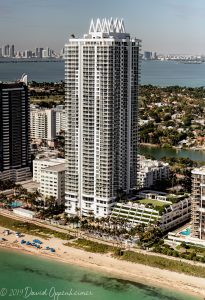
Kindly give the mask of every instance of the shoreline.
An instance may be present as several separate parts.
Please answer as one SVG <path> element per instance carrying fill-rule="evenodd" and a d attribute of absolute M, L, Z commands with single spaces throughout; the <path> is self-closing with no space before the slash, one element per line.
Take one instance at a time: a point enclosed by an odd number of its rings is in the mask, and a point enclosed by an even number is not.
<path fill-rule="evenodd" d="M 197 147 L 181 147 L 173 146 L 166 148 L 168 147 L 164 147 L 160 146 L 160 144 L 143 143 L 140 143 L 140 146 L 154 148 L 167 149 L 171 149 L 181 151 L 179 150 L 195 151 L 200 151 L 205 152 L 205 148 Z"/>
<path fill-rule="evenodd" d="M 185 294 L 199 297 L 204 300 L 205 294 L 204 278 L 190 276 L 182 273 L 178 273 L 166 270 L 143 265 L 141 264 L 133 263 L 115 258 L 108 254 L 102 254 L 89 252 L 79 249 L 63 245 L 63 241 L 52 237 L 50 240 L 45 240 L 41 239 L 45 245 L 51 245 L 57 249 L 55 253 L 46 252 L 46 250 L 39 250 L 33 247 L 25 246 L 12 242 L 13 237 L 9 236 L 9 242 L 0 242 L 0 249 L 20 252 L 25 254 L 36 255 L 40 257 L 73 265 L 88 269 L 105 274 L 105 275 L 133 282 L 141 283 L 145 285 L 147 284 L 154 287 L 163 288 L 171 290 L 176 290 Z M 35 238 L 35 236 L 27 235 L 23 236 L 26 240 Z M 1 232 L 2 227 L 0 227 Z M 15 235 L 14 238 L 16 240 Z"/>

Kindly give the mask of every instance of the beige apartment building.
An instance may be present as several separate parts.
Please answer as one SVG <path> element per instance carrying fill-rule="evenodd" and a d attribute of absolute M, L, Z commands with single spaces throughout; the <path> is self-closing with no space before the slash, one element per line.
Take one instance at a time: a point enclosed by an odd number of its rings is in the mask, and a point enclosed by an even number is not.
<path fill-rule="evenodd" d="M 200 167 L 202 168 L 197 168 L 192 171 L 192 237 L 195 237 L 201 239 L 205 239 L 205 167 Z"/>

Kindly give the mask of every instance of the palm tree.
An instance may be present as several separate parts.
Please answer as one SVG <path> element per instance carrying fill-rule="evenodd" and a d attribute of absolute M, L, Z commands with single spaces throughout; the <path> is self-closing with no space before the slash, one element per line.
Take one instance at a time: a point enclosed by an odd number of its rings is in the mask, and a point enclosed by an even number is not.
<path fill-rule="evenodd" d="M 93 211 L 89 211 L 88 215 L 89 213 L 89 217 L 88 217 L 91 223 L 92 222 L 94 221 L 94 212 Z"/>
<path fill-rule="evenodd" d="M 53 196 L 48 196 L 50 197 L 46 196 L 45 199 L 45 206 L 49 206 L 47 207 L 54 205 L 57 201 L 55 197 Z"/>

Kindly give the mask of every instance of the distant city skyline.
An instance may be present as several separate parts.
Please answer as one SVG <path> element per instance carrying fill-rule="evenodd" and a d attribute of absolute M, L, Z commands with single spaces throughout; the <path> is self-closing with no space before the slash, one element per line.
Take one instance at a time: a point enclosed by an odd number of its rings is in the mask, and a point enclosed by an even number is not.
<path fill-rule="evenodd" d="M 204 0 L 154 0 L 129 0 L 125 1 L 121 0 L 104 1 L 96 0 L 37 0 L 33 1 L 29 0 L 1 0 L 0 5 L 0 45 L 7 44 L 15 44 L 16 49 L 33 49 L 37 47 L 50 47 L 59 52 L 68 40 L 71 34 L 81 37 L 88 26 L 91 18 L 104 17 L 120 17 L 124 18 L 126 25 L 126 30 L 133 35 L 142 39 L 142 50 L 155 51 L 159 53 L 196 54 L 205 54 L 205 42 L 204 35 L 205 21 L 203 15 L 205 4 Z"/>
<path fill-rule="evenodd" d="M 47 47 L 45 49 L 42 47 L 38 47 L 34 49 L 25 49 L 20 51 L 17 49 L 16 49 L 14 44 L 11 45 L 8 44 L 0 46 L 0 58 L 22 58 L 30 58 L 34 57 L 38 58 L 42 58 L 57 57 L 57 54 L 51 49 Z"/>
<path fill-rule="evenodd" d="M 57 57 L 61 56 L 62 58 L 64 51 L 64 47 L 62 47 L 59 51 L 55 51 L 52 49 L 48 47 L 37 47 L 33 49 L 26 47 L 28 48 L 22 49 L 18 49 L 15 47 L 17 46 L 12 43 L 11 44 L 3 43 L 0 47 L 0 57 L 14 57 L 18 58 L 22 57 L 26 58 L 33 57 L 41 58 L 52 57 Z M 148 59 L 156 59 L 163 56 L 166 58 L 169 58 L 173 56 L 183 57 L 203 57 L 204 59 L 205 54 L 201 53 L 201 54 L 186 52 L 188 53 L 176 53 L 172 52 L 168 53 L 156 52 L 155 49 L 142 49 L 141 54 L 144 59 L 146 54 L 153 56 Z"/>

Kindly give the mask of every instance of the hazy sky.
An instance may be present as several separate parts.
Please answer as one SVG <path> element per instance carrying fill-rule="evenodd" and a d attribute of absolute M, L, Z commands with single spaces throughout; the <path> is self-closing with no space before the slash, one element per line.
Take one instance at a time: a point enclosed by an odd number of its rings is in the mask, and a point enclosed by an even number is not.
<path fill-rule="evenodd" d="M 205 54 L 205 0 L 0 0 L 0 46 L 6 43 L 14 43 L 17 49 L 33 49 L 40 46 L 44 47 L 48 46 L 56 50 L 60 50 L 73 32 L 76 36 L 81 36 L 88 31 L 91 18 L 104 17 L 119 17 L 124 19 L 126 30 L 136 37 L 142 39 L 143 50 L 157 51 L 159 53 L 182 53 Z"/>

